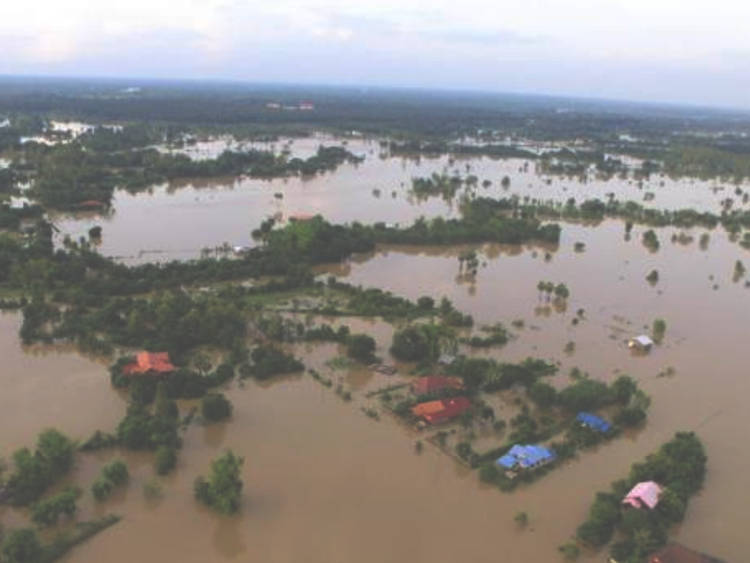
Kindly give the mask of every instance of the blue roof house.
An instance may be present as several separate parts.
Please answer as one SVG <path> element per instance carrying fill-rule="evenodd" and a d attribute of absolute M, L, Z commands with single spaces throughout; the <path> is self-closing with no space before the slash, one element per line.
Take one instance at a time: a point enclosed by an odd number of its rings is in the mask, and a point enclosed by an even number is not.
<path fill-rule="evenodd" d="M 551 450 L 542 446 L 534 445 L 514 445 L 505 455 L 496 460 L 497 464 L 506 469 L 530 469 L 547 463 L 556 459 L 555 453 Z"/>
<path fill-rule="evenodd" d="M 576 416 L 576 420 L 585 426 L 602 433 L 606 433 L 610 431 L 612 427 L 611 424 L 602 418 L 590 413 L 585 412 L 581 412 Z"/>

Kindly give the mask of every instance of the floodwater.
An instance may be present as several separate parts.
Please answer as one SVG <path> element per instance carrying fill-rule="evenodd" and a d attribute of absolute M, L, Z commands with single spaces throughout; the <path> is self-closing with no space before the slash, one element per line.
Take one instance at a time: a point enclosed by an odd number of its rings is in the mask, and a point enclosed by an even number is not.
<path fill-rule="evenodd" d="M 444 173 L 475 174 L 479 179 L 479 186 L 474 190 L 478 196 L 503 197 L 515 195 L 521 198 L 562 202 L 572 197 L 578 201 L 593 197 L 604 199 L 611 193 L 621 200 L 634 200 L 655 208 L 670 209 L 687 207 L 719 213 L 723 199 L 734 198 L 736 207 L 743 207 L 742 199 L 734 194 L 735 187 L 716 181 L 676 180 L 655 176 L 641 186 L 636 180 L 612 180 L 551 178 L 538 174 L 532 161 L 525 170 L 524 161 L 516 159 L 502 160 L 479 158 L 453 160 L 449 157 L 410 159 L 387 157 L 375 140 L 354 139 L 347 141 L 347 149 L 366 158 L 360 164 L 344 164 L 335 171 L 311 177 L 264 180 L 238 177 L 203 180 L 186 180 L 152 187 L 149 191 L 133 194 L 121 190 L 115 193 L 112 212 L 104 215 L 92 212 L 56 214 L 51 217 L 59 229 L 58 244 L 66 234 L 74 239 L 85 236 L 93 225 L 100 225 L 104 229 L 100 252 L 128 263 L 197 258 L 203 249 L 230 246 L 253 246 L 250 232 L 269 216 L 287 217 L 294 214 L 320 214 L 333 223 L 357 221 L 368 224 L 380 221 L 400 225 L 410 224 L 418 217 L 455 217 L 458 213 L 458 197 L 449 201 L 436 197 L 420 200 L 410 194 L 412 178 Z M 207 158 L 235 146 L 233 141 L 221 138 L 186 148 L 194 158 Z M 303 156 L 312 154 L 322 141 L 344 142 L 336 139 L 313 137 L 284 141 Z M 512 179 L 510 189 L 502 189 L 501 180 L 506 175 Z M 490 180 L 491 186 L 482 187 L 482 180 Z M 643 200 L 648 192 L 654 199 Z M 272 144 L 277 149 L 284 143 Z"/>
<path fill-rule="evenodd" d="M 227 392 L 236 409 L 230 422 L 209 427 L 194 423 L 187 432 L 177 472 L 162 481 L 163 499 L 146 501 L 141 486 L 154 477 L 149 455 L 123 452 L 134 476 L 126 491 L 95 508 L 88 497 L 82 504 L 82 518 L 114 511 L 125 516 L 122 522 L 80 546 L 66 559 L 71 562 L 179 560 L 285 562 L 498 561 L 557 561 L 556 546 L 564 542 L 583 519 L 593 494 L 626 473 L 630 464 L 656 448 L 678 430 L 696 430 L 708 448 L 709 472 L 704 490 L 691 503 L 685 523 L 675 532 L 679 540 L 732 561 L 746 560 L 750 545 L 739 517 L 747 503 L 744 480 L 750 461 L 737 433 L 750 422 L 744 399 L 750 390 L 740 352 L 750 311 L 747 288 L 730 280 L 734 260 L 744 255 L 720 233 L 713 233 L 708 251 L 698 249 L 697 241 L 685 246 L 669 242 L 670 228 L 659 231 L 663 246 L 653 255 L 641 245 L 638 232 L 626 243 L 621 222 L 609 221 L 597 227 L 565 225 L 560 250 L 545 262 L 543 250 L 482 246 L 488 265 L 480 269 L 474 289 L 457 281 L 457 249 L 383 249 L 350 265 L 346 280 L 390 289 L 409 297 L 446 295 L 480 322 L 525 320 L 515 340 L 490 355 L 513 361 L 530 355 L 561 360 L 563 373 L 575 365 L 606 381 L 622 371 L 636 377 L 653 399 L 646 429 L 585 453 L 528 487 L 506 494 L 479 485 L 476 475 L 429 446 L 418 456 L 412 444 L 421 436 L 384 415 L 376 422 L 361 413 L 365 392 L 399 380 L 360 369 L 327 370 L 326 361 L 342 353 L 336 345 L 294 344 L 295 354 L 354 393 L 350 404 L 305 374 L 265 384 L 235 383 Z M 3 315 L 2 340 L 4 363 L 3 443 L 11 447 L 30 442 L 40 429 L 53 425 L 82 439 L 95 429 L 112 429 L 125 409 L 121 397 L 111 389 L 104 366 L 62 351 L 31 355 L 21 350 L 17 342 L 18 315 Z M 192 498 L 192 480 L 207 469 L 211 459 L 229 447 L 245 457 L 243 510 L 237 518 L 222 518 L 198 506 Z M 658 316 L 668 320 L 665 343 L 646 357 L 631 356 L 622 341 Z M 546 304 L 535 291 L 538 279 L 563 281 L 572 289 L 567 312 L 539 312 Z M 393 328 L 381 321 L 339 319 L 356 331 L 370 332 L 378 339 L 378 354 L 385 355 Z M 87 487 L 111 453 L 80 455 L 74 481 Z M 530 515 L 531 526 L 519 531 L 512 518 L 521 509 Z M 652 267 L 660 270 L 661 280 L 654 289 L 643 278 Z M 569 322 L 578 308 L 585 308 L 586 320 L 574 328 Z M 561 350 L 567 341 L 576 342 L 576 352 L 568 357 Z M 571 249 L 575 241 L 586 242 L 586 252 L 576 253 Z M 676 369 L 672 377 L 656 377 L 666 366 Z M 600 561 L 601 554 L 586 554 L 581 560 Z M 38 401 L 39 409 L 28 409 L 29 396 Z"/>
<path fill-rule="evenodd" d="M 750 559 L 750 545 L 741 516 L 747 507 L 746 481 L 750 458 L 740 435 L 750 422 L 745 402 L 750 386 L 741 352 L 750 311 L 750 289 L 732 279 L 734 263 L 750 256 L 720 230 L 711 231 L 708 249 L 699 248 L 700 229 L 686 231 L 694 239 L 689 245 L 670 242 L 677 229 L 657 229 L 662 248 L 653 254 L 640 243 L 643 228 L 636 226 L 628 242 L 621 221 L 606 221 L 597 226 L 563 224 L 561 246 L 546 259 L 544 247 L 477 246 L 482 264 L 474 282 L 458 278 L 460 248 L 389 247 L 324 270 L 352 283 L 387 289 L 408 297 L 445 296 L 480 324 L 523 319 L 524 328 L 510 328 L 516 337 L 503 348 L 480 352 L 510 362 L 533 356 L 560 361 L 559 384 L 574 365 L 605 381 L 627 372 L 652 396 L 647 427 L 581 455 L 529 486 L 507 495 L 478 484 L 477 475 L 429 446 L 416 455 L 413 443 L 426 437 L 384 415 L 375 422 L 360 409 L 376 404 L 365 393 L 406 379 L 407 365 L 391 378 L 357 367 L 332 368 L 328 362 L 343 353 L 336 344 L 296 344 L 289 347 L 307 363 L 354 394 L 350 403 L 305 374 L 264 384 L 233 382 L 226 392 L 235 406 L 232 421 L 208 427 L 194 422 L 187 431 L 177 470 L 161 481 L 163 499 L 146 500 L 141 487 L 154 478 L 150 454 L 122 452 L 134 476 L 126 491 L 95 507 L 87 494 L 81 505 L 81 518 L 115 511 L 125 519 L 74 550 L 67 562 L 218 561 L 341 563 L 500 561 L 512 563 L 559 561 L 556 547 L 568 539 L 583 520 L 594 494 L 627 473 L 629 467 L 680 430 L 696 430 L 706 446 L 710 462 L 704 490 L 691 501 L 685 521 L 673 534 L 684 543 L 735 563 Z M 452 209 L 439 197 L 421 203 L 406 198 L 411 177 L 463 165 L 436 160 L 379 159 L 374 143 L 364 163 L 308 180 L 262 181 L 242 180 L 222 185 L 155 188 L 153 194 L 117 194 L 114 215 L 104 219 L 58 217 L 55 223 L 65 232 L 81 234 L 97 221 L 104 226 L 103 253 L 135 260 L 154 259 L 143 250 L 164 250 L 159 256 L 190 257 L 205 245 L 248 243 L 250 230 L 269 213 L 321 212 L 333 221 L 407 222 L 419 215 L 451 215 Z M 3 393 L 0 397 L 0 432 L 5 456 L 52 424 L 77 438 L 114 427 L 126 409 L 122 397 L 111 388 L 105 365 L 61 349 L 23 350 L 18 340 L 19 315 L 0 315 Z M 194 503 L 192 482 L 227 447 L 245 457 L 243 508 L 237 518 L 220 517 Z M 561 198 L 612 192 L 617 181 L 584 184 L 555 179 L 550 187 L 534 174 L 517 173 L 520 161 L 471 160 L 472 173 L 495 181 L 486 193 L 500 194 L 499 177 L 513 172 L 510 193 L 523 193 L 524 181 L 539 183 L 540 197 Z M 711 209 L 724 196 L 711 190 L 711 183 L 667 183 L 655 196 L 683 208 L 698 200 Z M 623 344 L 627 337 L 644 331 L 659 316 L 668 324 L 665 341 L 646 356 L 633 356 Z M 393 327 L 379 320 L 336 319 L 378 339 L 378 354 L 386 358 Z M 111 452 L 80 455 L 72 480 L 87 488 Z M 535 288 L 539 280 L 565 282 L 572 292 L 565 311 L 556 310 Z M 512 519 L 519 510 L 529 513 L 530 527 L 520 531 Z M 653 288 L 644 278 L 654 268 L 661 279 Z M 581 561 L 602 561 L 602 552 L 582 555 Z M 5 520 L 19 521 L 24 515 L 6 510 Z M 585 320 L 575 326 L 570 321 L 583 308 Z M 639 194 L 635 185 L 622 183 L 622 190 Z M 575 242 L 585 242 L 585 252 L 574 252 Z M 568 341 L 576 344 L 572 354 L 563 351 Z M 496 415 L 507 420 L 511 413 L 501 408 Z M 675 375 L 659 377 L 669 367 Z"/>

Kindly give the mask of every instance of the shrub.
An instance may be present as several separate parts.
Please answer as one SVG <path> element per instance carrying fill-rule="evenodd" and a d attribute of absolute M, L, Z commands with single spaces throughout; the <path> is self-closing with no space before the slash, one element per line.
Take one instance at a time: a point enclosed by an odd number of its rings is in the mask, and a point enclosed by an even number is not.
<path fill-rule="evenodd" d="M 240 474 L 240 470 L 244 462 L 243 458 L 237 456 L 230 450 L 223 455 L 213 461 L 211 465 L 211 473 L 208 480 L 199 475 L 194 484 L 194 493 L 197 500 L 224 514 L 233 514 L 239 509 L 243 484 Z"/>
<path fill-rule="evenodd" d="M 155 455 L 155 466 L 156 472 L 160 475 L 164 475 L 170 472 L 176 465 L 177 457 L 175 448 L 166 445 L 162 445 L 157 448 Z"/>
<path fill-rule="evenodd" d="M 210 393 L 203 397 L 201 401 L 201 412 L 204 419 L 210 422 L 220 421 L 229 417 L 232 412 L 232 404 L 222 393 Z"/>
<path fill-rule="evenodd" d="M 374 354 L 376 346 L 375 340 L 371 337 L 365 334 L 351 334 L 346 341 L 347 354 L 349 357 L 364 363 L 370 363 L 374 360 L 375 356 Z"/>

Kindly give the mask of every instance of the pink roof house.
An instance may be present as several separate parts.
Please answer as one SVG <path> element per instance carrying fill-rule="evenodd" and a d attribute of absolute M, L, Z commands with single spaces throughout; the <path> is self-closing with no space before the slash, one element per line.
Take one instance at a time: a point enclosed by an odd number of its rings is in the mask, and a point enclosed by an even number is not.
<path fill-rule="evenodd" d="M 647 508 L 651 509 L 655 508 L 659 501 L 659 497 L 662 491 L 661 486 L 653 481 L 637 483 L 625 497 L 621 503 L 627 504 L 636 508 Z"/>

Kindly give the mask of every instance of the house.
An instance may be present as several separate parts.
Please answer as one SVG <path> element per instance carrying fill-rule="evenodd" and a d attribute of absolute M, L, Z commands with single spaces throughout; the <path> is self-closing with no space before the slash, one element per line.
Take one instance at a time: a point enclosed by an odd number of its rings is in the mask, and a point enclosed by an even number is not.
<path fill-rule="evenodd" d="M 530 469 L 544 465 L 556 459 L 556 454 L 552 450 L 542 446 L 534 445 L 520 445 L 516 444 L 506 454 L 496 460 L 496 463 L 505 469 L 511 470 L 518 469 Z"/>
<path fill-rule="evenodd" d="M 673 541 L 663 548 L 648 557 L 648 563 L 725 563 L 716 558 L 695 551 Z"/>
<path fill-rule="evenodd" d="M 446 366 L 451 365 L 456 359 L 455 355 L 444 353 L 439 356 L 438 360 L 438 364 Z M 387 228 L 392 228 L 387 223 L 386 225 Z"/>
<path fill-rule="evenodd" d="M 411 384 L 411 389 L 414 394 L 419 395 L 424 395 L 448 389 L 463 389 L 463 383 L 461 379 L 456 377 L 440 376 L 426 376 L 420 378 Z"/>
<path fill-rule="evenodd" d="M 654 343 L 652 339 L 645 335 L 640 335 L 632 338 L 628 341 L 628 346 L 630 349 L 634 349 L 642 351 L 649 351 L 652 347 Z"/>
<path fill-rule="evenodd" d="M 584 412 L 579 412 L 575 419 L 582 425 L 602 433 L 606 433 L 610 431 L 612 427 L 611 424 L 602 418 L 590 413 Z"/>
<path fill-rule="evenodd" d="M 471 402 L 466 397 L 455 397 L 453 398 L 431 401 L 420 403 L 412 407 L 412 413 L 426 422 L 430 424 L 437 424 L 448 421 L 460 415 L 471 407 Z"/>
<path fill-rule="evenodd" d="M 123 374 L 128 375 L 153 374 L 156 375 L 170 373 L 177 368 L 171 363 L 168 352 L 152 353 L 144 351 L 138 353 L 134 362 L 123 366 L 122 370 Z"/>
<path fill-rule="evenodd" d="M 660 485 L 653 481 L 648 481 L 637 483 L 624 498 L 622 503 L 637 508 L 645 508 L 652 509 L 657 506 L 662 490 Z"/>
<path fill-rule="evenodd" d="M 315 109 L 315 105 L 311 102 L 305 101 L 299 104 L 299 109 L 303 111 L 311 111 Z"/>
<path fill-rule="evenodd" d="M 716 558 L 697 552 L 677 543 L 669 543 L 668 545 L 648 557 L 648 563 L 724 563 Z"/>

